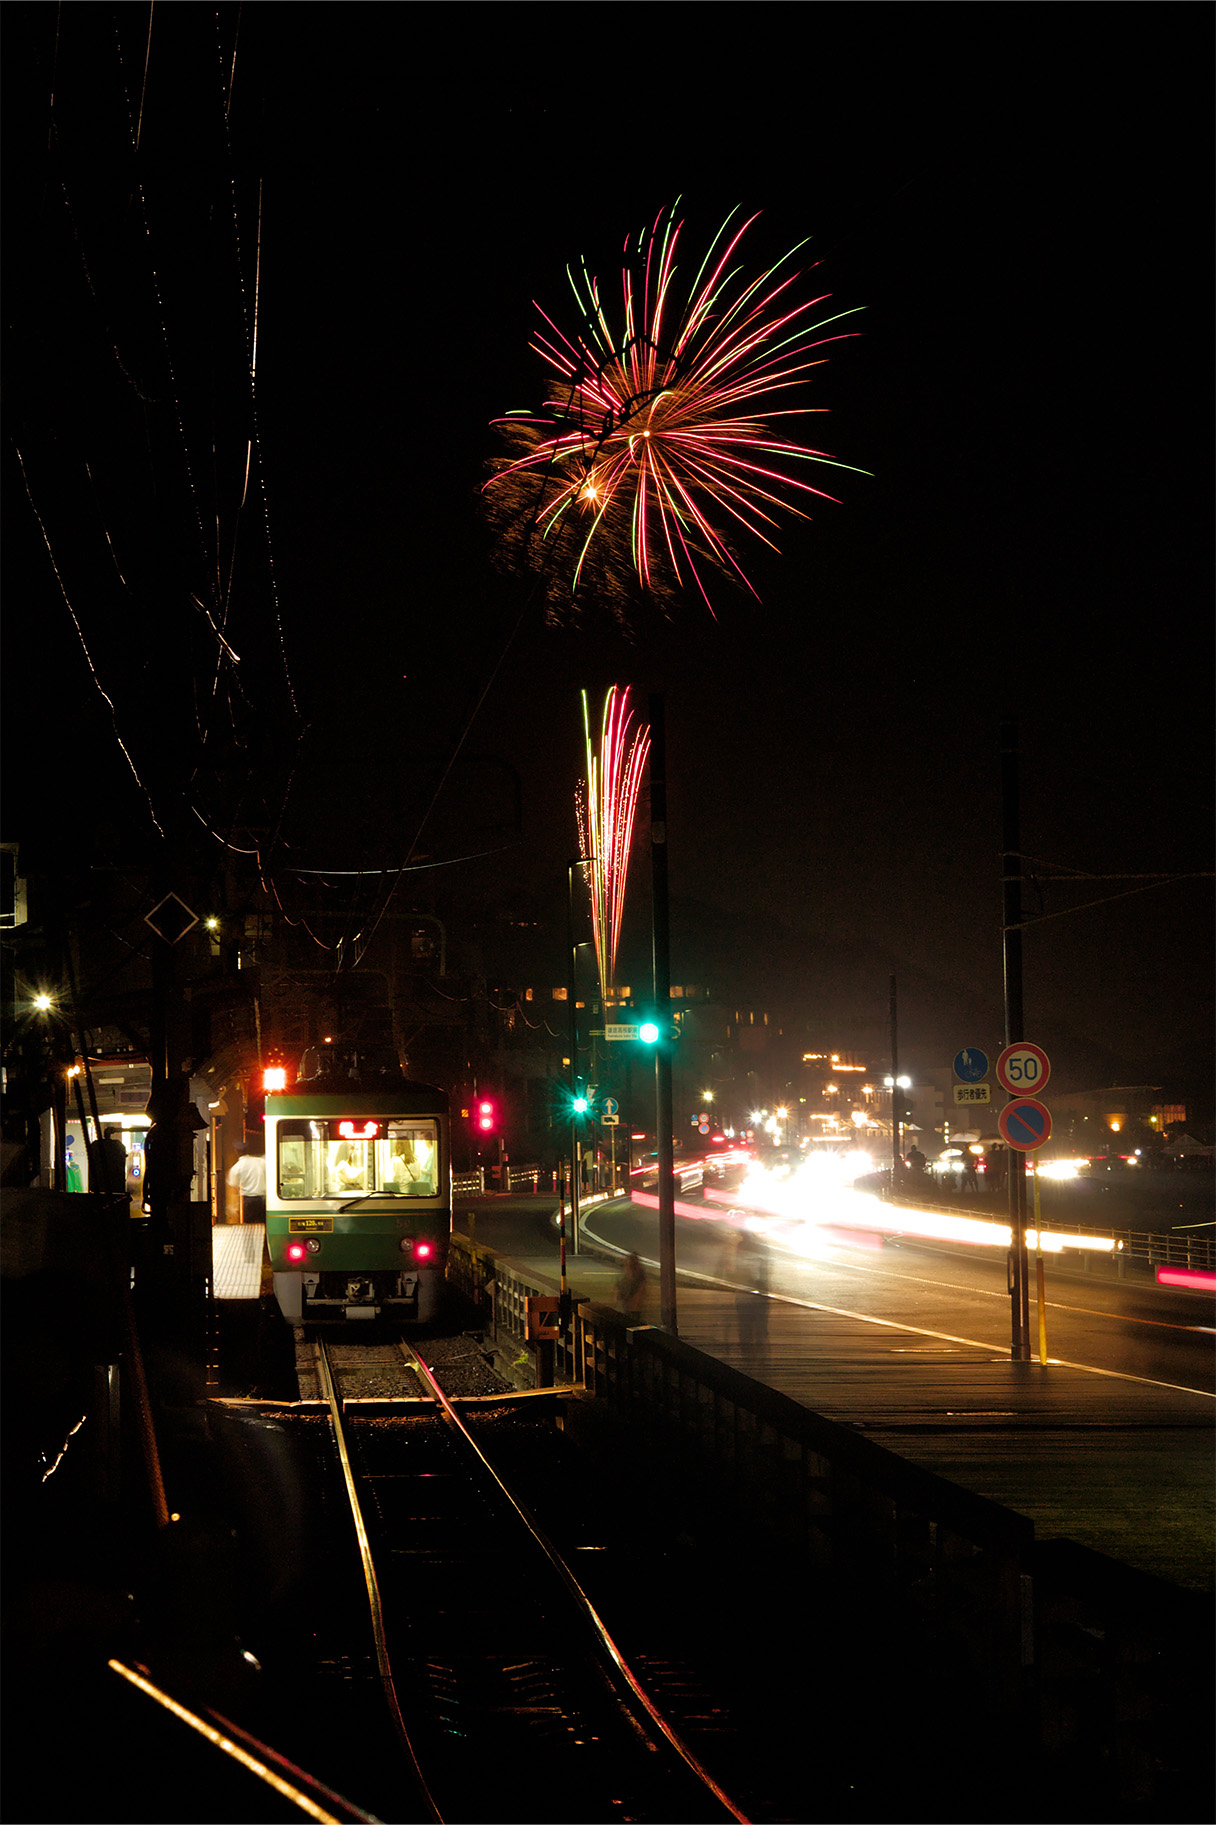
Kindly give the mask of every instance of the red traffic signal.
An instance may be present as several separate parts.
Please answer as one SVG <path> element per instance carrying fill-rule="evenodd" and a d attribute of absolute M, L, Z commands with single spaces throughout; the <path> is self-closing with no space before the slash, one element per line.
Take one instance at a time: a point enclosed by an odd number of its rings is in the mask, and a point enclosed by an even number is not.
<path fill-rule="evenodd" d="M 481 1099 L 475 1105 L 475 1124 L 480 1133 L 492 1133 L 497 1125 L 497 1113 L 495 1103 L 490 1099 Z"/>

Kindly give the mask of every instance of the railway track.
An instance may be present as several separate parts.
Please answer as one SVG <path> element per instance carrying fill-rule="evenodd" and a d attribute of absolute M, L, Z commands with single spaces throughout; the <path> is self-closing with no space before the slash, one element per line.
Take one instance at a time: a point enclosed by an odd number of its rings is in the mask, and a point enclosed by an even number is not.
<path fill-rule="evenodd" d="M 743 1820 L 747 1815 L 685 1740 L 680 1714 L 704 1725 L 713 1703 L 676 1664 L 654 1656 L 631 1666 L 574 1571 L 494 1464 L 519 1424 L 520 1397 L 507 1394 L 465 1418 L 409 1344 L 395 1345 L 403 1377 L 391 1419 L 367 1410 L 366 1379 L 344 1349 L 317 1342 L 317 1366 L 359 1555 L 374 1661 L 360 1670 L 378 1684 L 398 1751 L 410 1816 L 440 1820 L 552 1821 Z M 391 1364 L 382 1355 L 377 1367 L 381 1387 Z M 357 1771 L 350 1771 L 345 1788 L 357 1791 Z"/>

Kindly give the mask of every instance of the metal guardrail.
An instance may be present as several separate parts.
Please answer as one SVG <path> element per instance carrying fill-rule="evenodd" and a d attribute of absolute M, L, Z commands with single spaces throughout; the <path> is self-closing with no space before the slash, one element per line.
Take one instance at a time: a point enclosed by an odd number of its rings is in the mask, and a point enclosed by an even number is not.
<path fill-rule="evenodd" d="M 1111 1251 L 1089 1252 L 1089 1258 L 1114 1260 L 1118 1272 L 1126 1261 L 1142 1261 L 1153 1267 L 1160 1265 L 1179 1266 L 1216 1271 L 1216 1238 L 1197 1236 L 1186 1231 L 1162 1231 L 1115 1229 L 1088 1222 L 1062 1219 L 1044 1214 L 1043 1229 L 1059 1235 L 1089 1236 L 1109 1240 L 1113 1245 Z M 882 1201 L 895 1209 L 908 1202 L 935 1212 L 998 1222 L 1007 1222 L 1006 1210 L 972 1203 L 958 1197 L 948 1199 L 918 1193 L 915 1197 L 890 1197 L 889 1185 Z"/>

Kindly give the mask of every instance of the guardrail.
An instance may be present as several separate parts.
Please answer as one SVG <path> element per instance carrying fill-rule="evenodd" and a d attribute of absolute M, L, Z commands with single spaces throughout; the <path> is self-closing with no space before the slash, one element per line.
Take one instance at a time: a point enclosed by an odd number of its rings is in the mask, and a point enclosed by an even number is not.
<path fill-rule="evenodd" d="M 1059 1235 L 1091 1236 L 1112 1242 L 1111 1250 L 1080 1252 L 1086 1262 L 1114 1261 L 1114 1272 L 1121 1274 L 1126 1262 L 1141 1261 L 1152 1267 L 1162 1265 L 1200 1268 L 1216 1271 L 1216 1238 L 1202 1237 L 1183 1231 L 1157 1231 L 1108 1228 L 1102 1225 L 1044 1214 L 1043 1229 Z M 946 1198 L 918 1189 L 912 1194 L 902 1182 L 897 1197 L 890 1197 L 889 1173 L 881 1196 L 883 1203 L 896 1207 L 910 1205 L 950 1215 L 973 1217 L 1000 1223 L 1007 1222 L 1007 1212 L 1003 1205 L 976 1204 L 961 1197 Z M 1028 1225 L 1034 1221 L 1028 1209 Z"/>
<path fill-rule="evenodd" d="M 529 1164 L 518 1167 L 509 1167 L 507 1189 L 512 1192 L 530 1192 L 535 1195 L 552 1191 L 556 1195 L 555 1175 L 552 1169 L 544 1168 L 537 1164 Z M 453 1197 L 457 1199 L 486 1195 L 485 1168 L 480 1166 L 474 1170 L 453 1175 Z"/>

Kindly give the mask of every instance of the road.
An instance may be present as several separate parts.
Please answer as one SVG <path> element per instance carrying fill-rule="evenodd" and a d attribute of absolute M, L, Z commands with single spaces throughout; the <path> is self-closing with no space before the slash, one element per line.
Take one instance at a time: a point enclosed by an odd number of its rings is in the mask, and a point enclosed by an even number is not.
<path fill-rule="evenodd" d="M 832 1237 L 771 1217 L 764 1219 L 770 1297 L 757 1326 L 754 1295 L 738 1285 L 730 1244 L 744 1213 L 688 1202 L 677 1219 L 678 1329 L 683 1340 L 946 1477 L 1030 1516 L 1041 1538 L 1068 1537 L 1191 1589 L 1213 1589 L 1214 1312 L 1211 1297 L 1158 1288 L 1150 1281 L 1082 1274 L 1066 1255 L 1050 1257 L 1047 1272 L 1048 1364 L 1011 1362 L 1005 1252 L 881 1238 L 837 1223 Z M 635 1250 L 653 1268 L 643 1316 L 658 1322 L 656 1211 L 618 1201 L 584 1212 L 584 1240 L 605 1250 Z M 504 1201 L 478 1217 L 478 1239 L 503 1253 L 556 1260 L 555 1230 L 541 1205 L 508 1214 Z"/>

